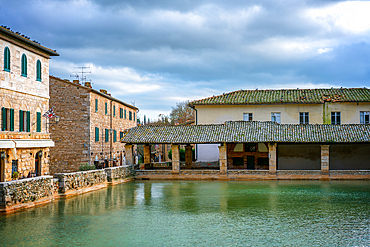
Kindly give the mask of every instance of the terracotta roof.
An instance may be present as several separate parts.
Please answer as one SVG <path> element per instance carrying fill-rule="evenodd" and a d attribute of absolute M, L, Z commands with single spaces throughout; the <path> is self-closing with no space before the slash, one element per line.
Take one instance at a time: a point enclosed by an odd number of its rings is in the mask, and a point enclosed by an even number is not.
<path fill-rule="evenodd" d="M 174 126 L 140 126 L 130 129 L 127 133 L 121 140 L 121 142 L 142 144 L 149 143 L 155 144 L 168 143 L 184 144 L 189 143 L 193 144 L 198 143 L 209 143 L 262 142 L 279 142 L 302 143 L 329 143 L 333 142 L 338 143 L 370 142 L 370 125 L 351 124 L 347 125 L 326 125 L 322 124 L 308 125 L 280 124 L 268 121 L 264 122 L 251 121 L 253 122 L 236 121 L 234 122 L 227 122 L 224 124 L 202 125 L 192 125 L 184 126 L 180 125 Z"/>
<path fill-rule="evenodd" d="M 55 51 L 57 50 L 53 50 L 42 45 L 38 42 L 34 40 L 33 42 L 29 37 L 21 34 L 22 33 L 12 31 L 11 29 L 5 26 L 0 26 L 0 34 L 2 34 L 12 38 L 28 45 L 42 51 L 50 56 L 59 56 L 59 54 Z"/>
<path fill-rule="evenodd" d="M 197 105 L 223 105 L 258 104 L 284 104 L 288 103 L 311 104 L 324 103 L 325 101 L 338 102 L 370 102 L 370 89 L 364 88 L 333 88 L 331 89 L 290 89 L 268 90 L 241 90 L 232 92 L 195 101 L 190 102 L 189 104 L 192 108 Z"/>

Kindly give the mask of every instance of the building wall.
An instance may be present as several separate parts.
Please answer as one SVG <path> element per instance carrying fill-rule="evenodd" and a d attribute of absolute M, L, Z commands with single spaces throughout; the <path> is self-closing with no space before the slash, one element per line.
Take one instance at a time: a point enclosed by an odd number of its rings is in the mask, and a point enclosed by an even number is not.
<path fill-rule="evenodd" d="M 122 157 L 124 156 L 124 144 L 120 142 L 120 132 L 138 125 L 133 117 L 135 111 L 135 119 L 137 114 L 135 109 L 116 101 L 91 91 L 90 106 L 90 114 L 91 118 L 90 129 L 91 158 L 91 162 L 97 159 L 99 161 L 115 159 L 110 162 L 111 166 L 115 161 L 116 164 L 121 164 Z M 114 143 L 113 132 L 109 132 L 109 141 L 105 142 L 105 129 L 111 129 L 116 131 L 116 141 Z M 99 128 L 99 141 L 95 141 L 95 127 Z M 95 100 L 98 99 L 98 112 L 95 108 Z M 132 120 L 129 119 L 129 112 L 132 111 Z M 122 119 L 120 113 L 121 108 L 123 112 Z M 107 104 L 107 112 L 105 112 L 105 104 Z M 124 113 L 126 110 L 126 118 Z M 115 114 L 113 111 L 115 107 Z"/>
<path fill-rule="evenodd" d="M 90 130 L 89 126 L 90 116 L 90 95 L 89 91 L 79 85 L 71 83 L 55 77 L 50 77 L 50 105 L 54 107 L 55 114 L 60 117 L 60 121 L 56 123 L 51 119 L 50 129 L 51 137 L 55 143 L 55 147 L 50 150 L 50 170 L 51 174 L 63 172 L 70 172 L 77 171 L 80 165 L 89 161 L 89 148 Z"/>
<path fill-rule="evenodd" d="M 321 170 L 321 149 L 320 144 L 278 144 L 277 151 L 277 155 L 278 161 L 277 159 L 278 170 Z"/>
<path fill-rule="evenodd" d="M 370 170 L 370 144 L 331 144 L 329 148 L 329 165 L 330 163 L 329 169 L 332 170 Z"/>

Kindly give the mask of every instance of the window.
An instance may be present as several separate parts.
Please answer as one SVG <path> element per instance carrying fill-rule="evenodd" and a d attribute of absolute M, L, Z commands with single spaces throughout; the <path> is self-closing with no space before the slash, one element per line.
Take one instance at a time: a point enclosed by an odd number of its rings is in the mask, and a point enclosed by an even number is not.
<path fill-rule="evenodd" d="M 95 99 L 95 112 L 98 112 L 98 99 Z"/>
<path fill-rule="evenodd" d="M 257 151 L 256 146 L 256 144 L 254 144 L 246 143 L 245 146 L 245 152 L 255 152 Z"/>
<path fill-rule="evenodd" d="M 123 110 L 124 109 L 120 108 L 120 118 L 123 118 Z"/>
<path fill-rule="evenodd" d="M 8 47 L 5 47 L 4 52 L 4 71 L 10 72 L 10 51 Z"/>
<path fill-rule="evenodd" d="M 4 131 L 14 131 L 14 109 L 10 109 L 2 107 L 2 128 L 0 128 Z"/>
<path fill-rule="evenodd" d="M 37 81 L 41 81 L 41 64 L 40 60 L 37 60 L 36 71 L 36 79 Z"/>
<path fill-rule="evenodd" d="M 21 66 L 21 74 L 22 76 L 27 77 L 27 58 L 25 54 L 22 55 Z"/>
<path fill-rule="evenodd" d="M 109 130 L 107 129 L 105 129 L 105 142 L 109 142 Z"/>
<path fill-rule="evenodd" d="M 105 115 L 109 114 L 108 113 L 108 106 L 106 102 L 105 104 Z"/>
<path fill-rule="evenodd" d="M 271 121 L 274 122 L 279 123 L 280 125 L 281 122 L 280 117 L 280 113 L 271 113 Z"/>
<path fill-rule="evenodd" d="M 115 118 L 116 113 L 115 115 L 115 105 L 113 105 L 113 115 Z"/>
<path fill-rule="evenodd" d="M 37 112 L 37 122 L 36 127 L 37 127 L 36 131 L 39 132 L 41 132 L 41 112 Z"/>
<path fill-rule="evenodd" d="M 369 124 L 370 122 L 369 115 L 369 111 L 365 112 L 360 112 L 360 124 Z"/>
<path fill-rule="evenodd" d="M 132 120 L 132 113 L 133 112 L 129 111 L 129 120 Z"/>
<path fill-rule="evenodd" d="M 123 137 L 124 132 L 120 132 L 120 139 L 124 138 Z"/>
<path fill-rule="evenodd" d="M 124 111 L 124 119 L 128 118 L 126 116 L 126 108 Z"/>
<path fill-rule="evenodd" d="M 113 142 L 117 142 L 117 134 L 116 130 L 113 130 Z"/>
<path fill-rule="evenodd" d="M 341 117 L 340 112 L 331 112 L 331 124 L 334 125 L 340 125 L 341 123 Z"/>
<path fill-rule="evenodd" d="M 135 111 L 133 114 L 133 121 L 135 121 Z"/>
<path fill-rule="evenodd" d="M 97 127 L 95 127 L 95 142 L 99 142 L 99 128 Z"/>
<path fill-rule="evenodd" d="M 300 112 L 299 115 L 299 123 L 302 124 L 309 124 L 309 113 L 307 112 Z"/>
<path fill-rule="evenodd" d="M 244 113 L 243 116 L 243 121 L 253 121 L 253 117 L 252 113 Z"/>

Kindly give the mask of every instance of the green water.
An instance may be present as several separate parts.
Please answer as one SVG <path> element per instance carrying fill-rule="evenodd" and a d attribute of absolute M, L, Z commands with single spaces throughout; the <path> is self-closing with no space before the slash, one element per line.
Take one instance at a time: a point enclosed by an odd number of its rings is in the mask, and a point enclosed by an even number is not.
<path fill-rule="evenodd" d="M 192 181 L 139 181 L 118 185 L 69 199 L 64 199 L 39 207 L 6 216 L 0 214 L 0 246 L 370 246 L 370 181 L 248 181 L 244 182 Z"/>

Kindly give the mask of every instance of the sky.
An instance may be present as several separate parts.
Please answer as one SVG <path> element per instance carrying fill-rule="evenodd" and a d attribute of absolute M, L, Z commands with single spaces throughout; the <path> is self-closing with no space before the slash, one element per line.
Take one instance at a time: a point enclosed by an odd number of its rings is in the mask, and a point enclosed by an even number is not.
<path fill-rule="evenodd" d="M 248 0 L 154 0 L 0 0 L 0 24 L 19 32 L 58 52 L 61 56 L 50 59 L 50 74 L 59 78 L 73 80 L 82 67 L 90 67 L 86 76 L 95 89 L 105 89 L 115 97 L 139 108 L 139 116 L 142 120 L 145 115 L 151 119 L 157 119 L 159 114 L 168 115 L 177 102 L 200 99 L 242 89 L 313 88 L 348 87 L 369 87 L 370 69 L 370 2 L 362 1 Z"/>

